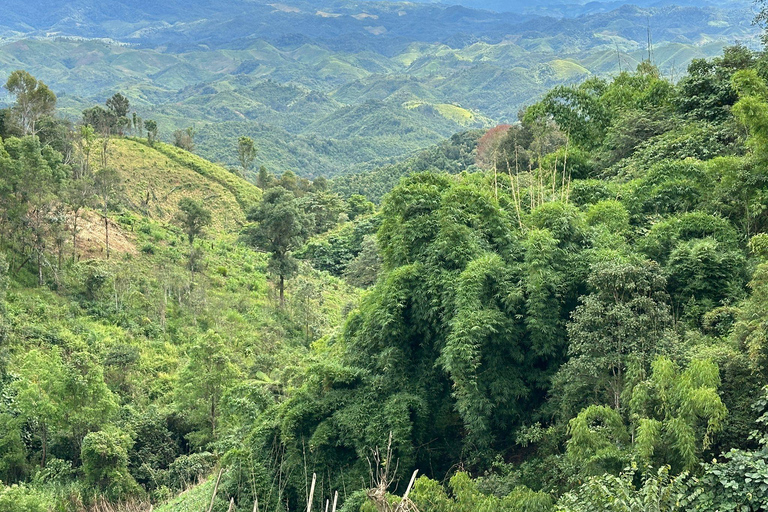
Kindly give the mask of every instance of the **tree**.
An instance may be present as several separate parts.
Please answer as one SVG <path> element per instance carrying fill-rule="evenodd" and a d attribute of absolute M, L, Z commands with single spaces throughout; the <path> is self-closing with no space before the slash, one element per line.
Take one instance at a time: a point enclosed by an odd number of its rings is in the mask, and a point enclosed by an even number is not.
<path fill-rule="evenodd" d="M 108 496 L 112 500 L 121 500 L 139 491 L 138 485 L 128 470 L 128 449 L 132 443 L 129 435 L 113 427 L 101 431 L 88 433 L 83 440 L 81 450 L 81 457 L 86 480 L 92 485 Z"/>
<path fill-rule="evenodd" d="M 105 229 L 105 240 L 106 256 L 108 260 L 110 256 L 109 233 L 109 220 L 108 215 L 111 202 L 114 198 L 114 196 L 120 188 L 121 181 L 119 173 L 115 170 L 111 168 L 105 168 L 95 174 L 95 189 L 100 201 L 101 211 Z"/>
<path fill-rule="evenodd" d="M 186 197 L 180 200 L 178 205 L 180 211 L 177 218 L 187 236 L 190 246 L 194 244 L 194 239 L 202 234 L 205 227 L 209 225 L 212 219 L 210 210 L 206 208 L 201 201 Z"/>
<path fill-rule="evenodd" d="M 105 102 L 116 132 L 122 135 L 124 131 L 124 128 L 130 125 L 130 121 L 127 116 L 130 109 L 130 103 L 128 99 L 120 93 L 117 93 Z"/>
<path fill-rule="evenodd" d="M 158 130 L 158 126 L 156 121 L 152 120 L 144 120 L 144 128 L 147 132 L 147 142 L 151 145 L 157 140 Z"/>
<path fill-rule="evenodd" d="M 106 105 L 109 111 L 117 118 L 122 118 L 126 117 L 130 109 L 130 103 L 128 99 L 120 93 L 117 93 L 106 101 Z"/>
<path fill-rule="evenodd" d="M 666 283 L 658 264 L 648 261 L 603 261 L 594 265 L 587 281 L 593 291 L 581 299 L 581 303 L 573 313 L 572 320 L 568 326 L 570 360 L 560 369 L 556 377 L 556 395 L 569 416 L 576 410 L 590 403 L 604 404 L 621 411 L 627 373 L 631 366 L 638 372 L 647 371 L 654 356 L 661 348 L 664 341 L 671 338 L 671 316 L 665 291 Z"/>
<path fill-rule="evenodd" d="M 244 136 L 239 138 L 237 150 L 238 156 L 238 160 L 242 168 L 244 175 L 248 172 L 255 158 L 257 151 L 254 141 L 250 138 Z"/>
<path fill-rule="evenodd" d="M 755 4 L 758 8 L 757 14 L 755 15 L 754 22 L 759 25 L 763 27 L 764 31 L 763 38 L 764 43 L 768 37 L 766 27 L 768 27 L 768 0 L 755 0 Z"/>
<path fill-rule="evenodd" d="M 82 118 L 82 125 L 92 127 L 94 131 L 103 136 L 108 138 L 112 132 L 114 127 L 114 119 L 110 112 L 97 105 L 83 111 Z"/>
<path fill-rule="evenodd" d="M 305 212 L 311 217 L 312 222 L 311 233 L 316 234 L 324 233 L 330 230 L 338 224 L 340 214 L 344 213 L 346 209 L 346 205 L 338 194 L 326 192 L 317 192 L 306 195 L 298 200 L 301 208 Z"/>
<path fill-rule="evenodd" d="M 575 462 L 582 475 L 599 475 L 605 473 L 615 474 L 624 468 L 629 458 L 630 436 L 621 414 L 613 408 L 599 405 L 592 405 L 582 410 L 575 418 L 569 421 L 568 427 L 567 456 Z"/>
<path fill-rule="evenodd" d="M 131 127 L 132 131 L 138 133 L 139 136 L 141 136 L 141 128 L 142 126 L 141 119 L 136 112 L 132 112 L 131 123 Z"/>
<path fill-rule="evenodd" d="M 291 253 L 308 237 L 308 231 L 309 219 L 301 210 L 294 195 L 283 187 L 274 187 L 265 192 L 261 203 L 249 212 L 247 219 L 254 224 L 245 230 L 245 240 L 252 246 L 270 253 L 269 271 L 278 278 L 279 298 L 281 307 L 285 305 L 284 291 L 285 287 L 285 279 L 295 274 L 298 268 L 296 262 Z"/>
<path fill-rule="evenodd" d="M 55 108 L 56 96 L 45 83 L 39 81 L 27 72 L 22 70 L 17 70 L 11 74 L 5 85 L 10 94 L 15 96 L 15 103 L 12 108 L 12 112 L 21 130 L 23 135 L 37 135 L 37 122 L 44 116 L 52 114 Z"/>
<path fill-rule="evenodd" d="M 65 193 L 66 202 L 72 215 L 72 262 L 77 261 L 77 237 L 79 233 L 78 221 L 83 210 L 93 203 L 95 192 L 93 179 L 89 176 L 74 180 L 69 183 Z"/>
<path fill-rule="evenodd" d="M 718 366 L 709 360 L 695 359 L 682 371 L 669 357 L 659 356 L 654 360 L 650 377 L 632 386 L 628 393 L 631 397 L 629 405 L 631 422 L 634 428 L 635 451 L 644 462 L 656 465 L 667 464 L 677 471 L 693 471 L 701 461 L 702 454 L 712 446 L 713 436 L 722 430 L 728 412 L 719 395 L 720 379 Z"/>
<path fill-rule="evenodd" d="M 506 138 L 511 127 L 511 125 L 502 124 L 495 127 L 487 131 L 478 141 L 476 156 L 476 164 L 480 167 L 486 169 L 494 168 L 494 167 L 500 159 L 499 151 L 502 141 Z"/>
<path fill-rule="evenodd" d="M 46 262 L 46 248 L 51 238 L 52 224 L 52 214 L 57 204 L 57 195 L 66 175 L 66 169 L 62 164 L 60 155 L 48 146 L 43 146 L 37 137 L 28 136 L 21 138 L 11 138 L 5 141 L 0 150 L 0 161 L 2 161 L 3 174 L 0 178 L 0 194 L 4 201 L 2 213 L 10 230 L 9 237 L 19 243 L 21 251 L 26 258 L 20 268 L 30 261 L 36 262 L 39 285 L 44 283 L 43 268 Z"/>
<path fill-rule="evenodd" d="M 263 190 L 265 190 L 271 187 L 275 184 L 276 179 L 274 175 L 267 170 L 263 165 L 259 169 L 256 180 L 256 185 Z"/>
<path fill-rule="evenodd" d="M 668 287 L 676 318 L 687 318 L 695 324 L 699 323 L 702 315 L 716 307 L 731 303 L 741 298 L 745 281 L 744 256 L 738 251 L 730 248 L 711 238 L 680 241 L 671 253 L 667 265 Z"/>
<path fill-rule="evenodd" d="M 205 426 L 195 437 L 195 444 L 202 446 L 216 439 L 220 403 L 223 395 L 235 382 L 240 372 L 233 363 L 222 338 L 218 333 L 209 331 L 199 337 L 189 350 L 187 363 L 180 372 L 177 390 L 177 402 L 183 412 L 188 412 L 193 420 Z"/>
<path fill-rule="evenodd" d="M 58 349 L 54 349 L 49 352 L 38 350 L 32 350 L 23 355 L 19 367 L 19 378 L 14 384 L 17 393 L 15 404 L 23 418 L 30 422 L 41 443 L 40 467 L 45 467 L 48 455 L 48 447 L 51 431 L 62 426 L 65 412 L 63 408 L 63 386 L 65 369 Z"/>
<path fill-rule="evenodd" d="M 174 145 L 186 151 L 190 152 L 194 152 L 195 148 L 194 139 L 195 134 L 195 130 L 193 127 L 189 127 L 183 130 L 178 130 L 174 132 Z"/>
<path fill-rule="evenodd" d="M 363 288 L 367 288 L 375 284 L 377 278 L 381 268 L 381 259 L 376 242 L 375 237 L 371 235 L 366 235 L 363 240 L 360 253 L 346 265 L 343 272 L 343 276 L 346 281 L 352 285 Z"/>
<path fill-rule="evenodd" d="M 364 196 L 358 194 L 354 194 L 347 199 L 347 213 L 350 221 L 354 221 L 356 218 L 374 213 L 375 205 Z"/>
<path fill-rule="evenodd" d="M 91 154 L 95 145 L 96 137 L 95 131 L 92 125 L 88 124 L 81 125 L 76 137 L 75 145 L 79 151 L 81 156 L 81 161 L 80 172 L 73 177 L 79 178 L 90 175 L 90 160 Z"/>

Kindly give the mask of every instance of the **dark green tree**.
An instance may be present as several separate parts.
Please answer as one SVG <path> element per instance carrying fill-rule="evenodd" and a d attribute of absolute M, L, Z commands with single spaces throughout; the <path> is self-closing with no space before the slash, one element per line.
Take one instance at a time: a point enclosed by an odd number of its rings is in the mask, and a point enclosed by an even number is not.
<path fill-rule="evenodd" d="M 621 411 L 623 404 L 622 399 L 628 372 L 648 372 L 652 360 L 672 337 L 670 308 L 667 303 L 666 283 L 660 267 L 655 262 L 630 260 L 601 262 L 594 265 L 588 279 L 588 285 L 592 291 L 581 299 L 581 304 L 574 312 L 568 328 L 570 360 L 559 370 L 555 383 L 557 400 L 562 404 L 566 417 L 571 417 L 576 411 L 590 404 L 606 405 Z"/>
<path fill-rule="evenodd" d="M 300 208 L 295 196 L 289 191 L 281 187 L 275 187 L 266 191 L 261 203 L 249 212 L 247 219 L 254 224 L 245 230 L 244 235 L 246 242 L 252 246 L 270 253 L 269 270 L 278 279 L 279 299 L 281 307 L 285 304 L 284 292 L 286 279 L 294 275 L 298 269 L 296 261 L 292 254 L 308 236 L 310 219 Z"/>
<path fill-rule="evenodd" d="M 119 134 L 122 135 L 126 127 L 130 125 L 128 114 L 130 110 L 130 103 L 128 99 L 120 93 L 117 93 L 106 101 L 106 105 L 108 110 L 109 115 L 114 126 L 114 131 Z"/>
<path fill-rule="evenodd" d="M 263 190 L 265 190 L 273 186 L 276 180 L 274 175 L 267 170 L 263 165 L 259 169 L 256 180 L 256 185 Z"/>
<path fill-rule="evenodd" d="M 204 230 L 212 221 L 211 211 L 204 206 L 203 202 L 189 197 L 185 197 L 180 200 L 178 206 L 180 211 L 177 216 L 177 220 L 181 225 L 188 239 L 190 246 L 192 246 L 196 238 L 202 235 Z"/>
<path fill-rule="evenodd" d="M 158 126 L 156 121 L 150 119 L 144 121 L 144 128 L 147 132 L 147 142 L 151 145 L 157 140 L 158 132 Z"/>

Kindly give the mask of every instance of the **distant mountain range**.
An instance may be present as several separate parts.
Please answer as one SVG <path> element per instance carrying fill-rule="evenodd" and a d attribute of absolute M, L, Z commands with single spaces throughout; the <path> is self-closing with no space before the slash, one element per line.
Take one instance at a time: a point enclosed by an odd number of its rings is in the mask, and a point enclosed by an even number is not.
<path fill-rule="evenodd" d="M 749 4 L 729 4 L 728 8 L 713 6 L 612 7 L 610 2 L 564 5 L 554 1 L 537 3 L 460 0 L 486 10 L 432 3 L 366 2 L 347 0 L 110 0 L 4 0 L 0 6 L 0 76 L 22 67 L 48 83 L 59 94 L 62 111 L 76 120 L 81 110 L 120 91 L 127 95 L 141 116 L 156 118 L 166 139 L 177 129 L 196 126 L 198 151 L 205 156 L 231 165 L 235 162 L 234 143 L 241 134 L 259 140 L 259 162 L 278 172 L 289 169 L 305 175 L 331 175 L 365 169 L 404 158 L 459 131 L 515 121 L 518 110 L 555 85 L 634 68 L 647 55 L 647 31 L 650 26 L 654 43 L 654 61 L 667 75 L 679 74 L 693 58 L 712 57 L 730 43 L 760 44 Z M 506 5 L 537 11 L 524 14 L 490 12 Z"/>
<path fill-rule="evenodd" d="M 688 6 L 699 7 L 724 7 L 728 6 L 742 8 L 750 3 L 749 0 L 636 0 L 632 1 L 614 0 L 588 0 L 580 1 L 546 0 L 529 1 L 523 0 L 413 0 L 422 3 L 438 3 L 446 5 L 459 5 L 470 8 L 488 10 L 501 13 L 508 12 L 548 14 L 570 17 L 599 12 L 605 12 L 616 9 L 626 4 L 630 4 L 642 7 Z"/>

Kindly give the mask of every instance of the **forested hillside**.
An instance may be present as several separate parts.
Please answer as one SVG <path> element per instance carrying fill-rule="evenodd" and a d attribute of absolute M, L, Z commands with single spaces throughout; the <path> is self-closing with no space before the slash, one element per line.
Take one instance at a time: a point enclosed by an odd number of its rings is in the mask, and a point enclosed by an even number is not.
<path fill-rule="evenodd" d="M 250 510 L 321 508 L 336 497 L 339 510 L 509 511 L 656 510 L 763 510 L 768 504 L 765 482 L 765 288 L 768 92 L 764 54 L 734 46 L 712 61 L 695 60 L 679 83 L 670 83 L 649 61 L 610 80 L 596 79 L 553 89 L 523 113 L 521 123 L 461 134 L 399 166 L 345 184 L 347 199 L 328 191 L 328 181 L 259 169 L 254 187 L 237 175 L 254 163 L 254 140 L 240 140 L 241 171 L 228 170 L 159 140 L 152 124 L 136 136 L 129 102 L 119 94 L 87 110 L 76 127 L 56 117 L 56 96 L 45 84 L 20 71 L 5 84 L 16 100 L 3 114 L 3 260 L 0 501 L 5 510 L 190 510 Z"/>
<path fill-rule="evenodd" d="M 233 419 L 230 413 L 279 393 L 290 374 L 300 370 L 309 343 L 335 329 L 361 292 L 355 287 L 282 253 L 276 270 L 274 253 L 260 243 L 264 233 L 252 221 L 270 195 L 230 171 L 176 147 L 148 138 L 127 138 L 118 134 L 127 123 L 127 104 L 118 96 L 111 98 L 101 123 L 73 126 L 55 117 L 55 95 L 45 84 L 20 71 L 5 84 L 17 99 L 12 109 L 5 111 L 0 149 L 0 201 L 2 205 L 2 250 L 0 256 L 0 507 L 1 511 L 105 510 L 124 501 L 126 510 L 147 510 L 207 476 L 219 462 L 218 439 Z M 361 223 L 371 211 L 366 202 L 348 203 L 324 191 L 323 181 L 313 182 L 282 176 L 283 205 L 301 221 L 294 243 L 335 228 L 347 211 Z M 303 213 L 314 205 L 332 214 L 331 218 Z M 283 299 L 278 277 L 291 278 Z M 268 236 L 283 225 L 280 217 Z"/>
<path fill-rule="evenodd" d="M 7 107 L 0 110 L 0 512 L 416 512 L 747 512 L 768 510 L 768 55 L 740 43 L 721 49 L 727 34 L 741 33 L 735 10 L 629 7 L 564 21 L 548 36 L 491 41 L 512 17 L 438 5 L 329 2 L 302 29 L 320 42 L 210 39 L 209 49 L 161 50 L 150 42 L 224 32 L 228 25 L 203 4 L 138 2 L 134 9 L 115 2 L 116 22 L 98 4 L 58 2 L 44 17 L 20 5 L 2 61 L 12 68 L 33 60 L 38 65 L 7 72 Z M 340 50 L 344 39 L 322 39 L 358 14 L 361 7 L 440 16 L 444 35 L 474 19 L 488 39 L 465 44 L 403 41 L 398 52 Z M 638 50 L 630 61 L 620 46 L 649 35 L 625 16 L 666 15 L 686 12 L 699 22 L 664 21 L 677 38 L 709 26 L 723 37 L 709 45 L 682 43 L 702 55 L 672 77 L 663 67 L 673 43 Z M 577 71 L 561 50 L 598 38 L 596 26 L 624 30 L 627 39 L 579 49 L 582 58 L 620 59 L 612 76 Z M 69 27 L 136 35 L 137 46 L 40 36 L 40 30 Z M 441 94 L 469 94 L 499 112 L 518 110 L 513 89 L 528 102 L 511 122 L 448 102 Z M 254 4 L 279 33 L 279 20 L 309 19 L 308 4 Z M 550 62 L 546 81 L 518 64 L 536 54 Z M 498 81 L 506 72 L 519 73 L 527 82 Z M 481 88 L 465 76 L 489 72 Z M 758 2 L 758 24 L 768 20 L 764 2 Z"/>

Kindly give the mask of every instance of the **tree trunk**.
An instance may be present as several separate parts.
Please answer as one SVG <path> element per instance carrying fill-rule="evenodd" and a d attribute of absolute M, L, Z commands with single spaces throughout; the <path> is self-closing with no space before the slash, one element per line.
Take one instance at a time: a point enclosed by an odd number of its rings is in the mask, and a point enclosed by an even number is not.
<path fill-rule="evenodd" d="M 42 262 L 42 256 L 41 251 L 38 250 L 37 257 L 38 280 L 39 287 L 40 285 L 41 287 L 44 283 L 43 277 Z"/>
<path fill-rule="evenodd" d="M 77 227 L 78 215 L 76 211 L 75 213 L 73 223 L 73 249 L 72 260 L 74 264 L 77 259 Z"/>
<path fill-rule="evenodd" d="M 284 291 L 284 275 L 281 274 L 279 278 L 279 299 L 280 307 L 283 308 L 285 304 Z"/>
<path fill-rule="evenodd" d="M 109 224 L 107 215 L 105 210 L 104 214 L 105 234 L 106 256 L 108 260 L 110 256 L 109 235 L 109 229 L 108 224 Z"/>
<path fill-rule="evenodd" d="M 212 436 L 215 440 L 216 428 L 216 407 L 215 403 L 216 403 L 215 397 L 212 397 L 211 400 L 210 414 L 211 416 L 210 418 L 212 430 Z"/>
<path fill-rule="evenodd" d="M 45 423 L 43 423 L 41 429 L 41 438 L 42 448 L 41 463 L 41 468 L 44 468 L 46 464 L 47 454 L 47 427 Z"/>

